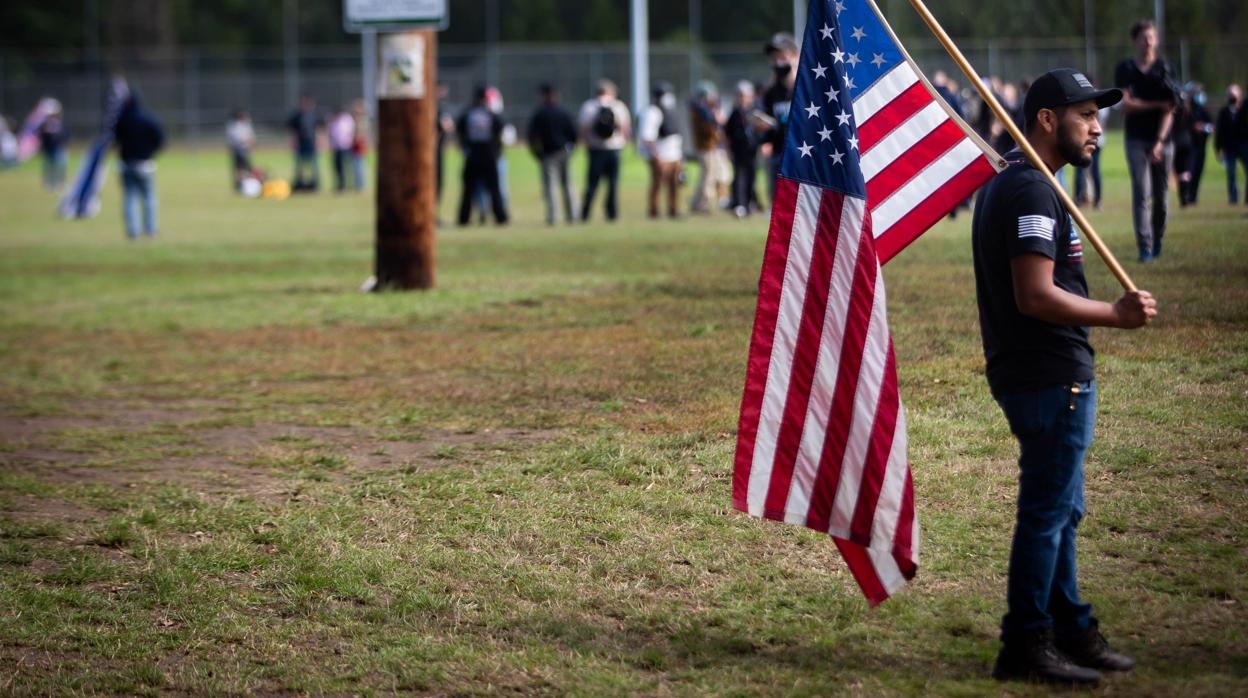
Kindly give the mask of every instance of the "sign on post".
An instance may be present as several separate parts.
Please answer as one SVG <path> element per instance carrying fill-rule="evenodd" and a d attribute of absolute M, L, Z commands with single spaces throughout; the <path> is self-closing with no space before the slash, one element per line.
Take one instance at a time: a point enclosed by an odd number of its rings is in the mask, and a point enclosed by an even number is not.
<path fill-rule="evenodd" d="M 435 189 L 436 99 L 432 86 L 436 84 L 436 29 L 447 27 L 447 0 L 344 0 L 344 26 L 349 32 L 381 31 L 379 56 L 367 57 L 379 61 L 377 73 L 377 144 L 375 278 L 374 290 L 431 288 L 435 281 L 435 243 L 436 193 Z"/>
<path fill-rule="evenodd" d="M 395 31 L 425 27 L 441 30 L 446 28 L 448 23 L 447 0 L 344 0 L 344 29 L 349 32 L 358 32 L 368 29 L 383 31 Z"/>

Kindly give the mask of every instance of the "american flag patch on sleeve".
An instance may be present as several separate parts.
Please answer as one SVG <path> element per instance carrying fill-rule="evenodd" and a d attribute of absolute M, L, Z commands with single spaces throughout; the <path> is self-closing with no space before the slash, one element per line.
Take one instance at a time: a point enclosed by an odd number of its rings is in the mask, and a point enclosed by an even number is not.
<path fill-rule="evenodd" d="M 1028 238 L 1039 238 L 1051 241 L 1054 240 L 1054 231 L 1056 223 L 1054 219 L 1041 215 L 1027 215 L 1019 217 L 1018 226 L 1018 235 L 1019 239 Z"/>

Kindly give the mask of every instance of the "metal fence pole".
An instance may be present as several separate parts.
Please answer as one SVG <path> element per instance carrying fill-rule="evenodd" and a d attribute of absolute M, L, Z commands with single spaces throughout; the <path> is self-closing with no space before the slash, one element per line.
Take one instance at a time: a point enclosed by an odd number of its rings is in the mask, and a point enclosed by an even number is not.
<path fill-rule="evenodd" d="M 1085 39 L 1085 69 L 1090 76 L 1095 80 L 1097 79 L 1097 65 L 1096 54 L 1094 44 L 1094 22 L 1092 8 L 1092 0 L 1084 0 L 1084 19 L 1085 25 L 1084 29 Z"/>
<path fill-rule="evenodd" d="M 594 95 L 597 87 L 597 81 L 602 78 L 603 67 L 602 54 L 601 49 L 596 46 L 590 49 L 589 62 L 589 67 L 588 94 Z"/>
<path fill-rule="evenodd" d="M 377 34 L 375 30 L 364 30 L 361 34 L 361 50 L 363 83 L 362 90 L 366 118 L 369 124 L 376 124 L 377 79 L 376 75 L 378 58 L 377 53 Z"/>
<path fill-rule="evenodd" d="M 285 0 L 283 5 L 284 75 L 286 102 L 285 108 L 292 108 L 297 103 L 300 92 L 299 75 L 299 60 L 297 28 L 297 9 L 296 0 Z"/>
<path fill-rule="evenodd" d="M 500 80 L 500 68 L 499 49 L 500 33 L 499 0 L 487 0 L 485 17 L 486 25 L 486 84 L 498 87 Z"/>
<path fill-rule="evenodd" d="M 690 47 L 688 64 L 689 68 L 689 84 L 691 90 L 701 76 L 701 0 L 689 0 L 689 19 Z"/>
<path fill-rule="evenodd" d="M 648 0 L 632 0 L 631 25 L 632 89 L 632 113 L 639 114 L 649 103 L 648 97 L 649 73 L 649 49 Z"/>
<path fill-rule="evenodd" d="M 184 59 L 183 97 L 183 128 L 185 136 L 193 147 L 197 146 L 200 138 L 200 131 L 199 94 L 200 86 L 198 53 L 192 49 L 187 52 Z"/>

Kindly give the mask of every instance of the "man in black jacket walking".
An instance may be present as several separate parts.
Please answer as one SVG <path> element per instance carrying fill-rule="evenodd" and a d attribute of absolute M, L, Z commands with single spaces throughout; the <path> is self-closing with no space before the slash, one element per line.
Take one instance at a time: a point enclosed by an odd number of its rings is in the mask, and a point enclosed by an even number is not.
<path fill-rule="evenodd" d="M 547 223 L 553 225 L 558 221 L 554 189 L 557 184 L 563 200 L 564 220 L 573 224 L 578 220 L 573 203 L 575 195 L 568 176 L 568 162 L 577 140 L 577 130 L 571 114 L 559 104 L 559 92 L 553 85 L 546 83 L 539 87 L 542 102 L 530 119 L 527 135 L 530 150 L 539 161 Z"/>
<path fill-rule="evenodd" d="M 137 94 L 133 91 L 127 96 L 114 128 L 114 137 L 119 149 L 121 161 L 121 176 L 123 188 L 123 213 L 127 237 L 131 240 L 136 240 L 140 233 L 140 222 L 137 208 L 141 203 L 142 211 L 141 233 L 149 237 L 155 237 L 157 230 L 157 203 L 154 177 L 156 168 L 154 157 L 164 144 L 164 133 L 159 121 L 143 107 Z"/>
<path fill-rule="evenodd" d="M 1243 107 L 1242 93 L 1239 85 L 1231 84 L 1227 91 L 1227 102 L 1218 113 L 1215 128 L 1215 152 L 1219 160 L 1223 162 L 1227 170 L 1228 199 L 1230 204 L 1238 204 L 1237 168 L 1241 162 L 1248 179 L 1248 117 Z"/>

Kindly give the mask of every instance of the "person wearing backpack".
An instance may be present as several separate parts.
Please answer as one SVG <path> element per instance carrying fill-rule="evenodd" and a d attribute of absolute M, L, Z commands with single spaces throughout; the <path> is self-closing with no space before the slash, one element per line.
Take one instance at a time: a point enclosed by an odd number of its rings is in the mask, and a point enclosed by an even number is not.
<path fill-rule="evenodd" d="M 581 220 L 588 222 L 593 201 L 600 180 L 605 177 L 607 186 L 605 208 L 607 220 L 614 221 L 617 217 L 617 194 L 621 152 L 631 136 L 631 119 L 628 107 L 617 98 L 617 88 L 612 81 L 604 79 L 599 81 L 595 97 L 585 102 L 581 108 L 578 120 L 582 139 L 587 145 L 589 153 L 589 167 L 586 190 L 581 211 Z"/>
<path fill-rule="evenodd" d="M 141 203 L 142 211 L 142 234 L 154 238 L 157 232 L 157 203 L 154 177 L 156 169 L 154 159 L 164 142 L 164 132 L 157 118 L 144 108 L 136 92 L 132 90 L 126 98 L 114 127 L 114 138 L 119 150 L 121 165 L 120 169 L 123 188 L 123 215 L 128 239 L 137 240 L 140 233 L 140 223 L 137 208 Z"/>

